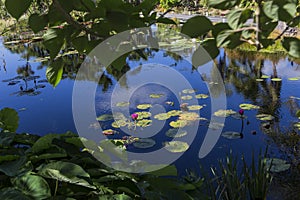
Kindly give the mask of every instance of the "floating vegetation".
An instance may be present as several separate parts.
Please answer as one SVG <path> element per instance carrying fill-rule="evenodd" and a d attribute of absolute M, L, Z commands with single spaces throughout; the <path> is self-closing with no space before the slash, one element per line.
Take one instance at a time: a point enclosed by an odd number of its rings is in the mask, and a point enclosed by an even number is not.
<path fill-rule="evenodd" d="M 227 117 L 237 113 L 237 112 L 231 109 L 225 110 L 221 109 L 215 112 L 214 113 L 215 116 L 220 117 Z"/>
<path fill-rule="evenodd" d="M 192 111 L 199 110 L 203 108 L 205 106 L 197 105 L 190 105 L 192 106 L 188 106 L 188 109 Z"/>
<path fill-rule="evenodd" d="M 182 137 L 186 135 L 187 135 L 187 131 L 185 130 L 174 129 L 170 129 L 166 132 L 166 136 L 173 138 L 177 138 Z"/>
<path fill-rule="evenodd" d="M 163 94 L 150 94 L 149 97 L 152 98 L 160 98 L 165 95 Z"/>
<path fill-rule="evenodd" d="M 182 93 L 187 94 L 192 94 L 196 92 L 194 89 L 184 89 L 182 92 Z"/>
<path fill-rule="evenodd" d="M 264 80 L 265 79 L 259 78 L 255 80 L 258 82 L 263 82 Z"/>
<path fill-rule="evenodd" d="M 139 138 L 139 139 L 135 141 L 132 143 L 134 147 L 143 149 L 148 148 L 149 148 L 153 147 L 156 143 L 153 139 L 147 138 Z"/>
<path fill-rule="evenodd" d="M 246 115 L 242 115 L 238 113 L 234 113 L 236 114 L 229 115 L 232 117 L 239 120 L 244 119 L 248 118 L 247 117 Z"/>
<path fill-rule="evenodd" d="M 172 106 L 174 106 L 174 102 L 170 101 L 167 101 L 166 104 Z"/>
<path fill-rule="evenodd" d="M 156 115 L 155 114 L 154 119 L 161 120 L 166 120 L 170 118 L 170 117 L 171 116 L 166 113 L 161 113 Z"/>
<path fill-rule="evenodd" d="M 288 80 L 292 81 L 296 81 L 300 80 L 300 77 L 291 77 L 293 78 L 288 78 Z"/>
<path fill-rule="evenodd" d="M 269 169 L 271 170 L 269 171 L 276 173 L 285 171 L 289 169 L 291 165 L 287 163 L 287 161 L 281 159 L 275 158 L 268 158 L 264 159 L 266 160 L 266 168 Z"/>
<path fill-rule="evenodd" d="M 170 152 L 175 153 L 186 152 L 184 151 L 188 150 L 189 146 L 186 142 L 176 141 L 170 141 L 172 142 L 168 142 L 164 143 L 164 145 L 165 149 L 169 151 Z"/>
<path fill-rule="evenodd" d="M 269 114 L 259 114 L 255 116 L 257 117 L 256 118 L 262 121 L 270 121 L 274 119 L 274 116 L 273 116 Z"/>
<path fill-rule="evenodd" d="M 261 78 L 263 79 L 267 79 L 271 77 L 267 75 L 266 75 L 262 75 Z"/>
<path fill-rule="evenodd" d="M 144 110 L 149 108 L 153 106 L 150 104 L 140 104 L 136 106 L 138 107 L 137 108 L 141 110 Z"/>
<path fill-rule="evenodd" d="M 295 122 L 294 127 L 295 127 L 299 129 L 300 131 L 300 122 L 296 123 Z"/>
<path fill-rule="evenodd" d="M 114 118 L 112 114 L 102 114 L 104 115 L 101 115 L 95 119 L 97 119 L 97 121 L 102 121 L 103 122 L 113 120 Z"/>
<path fill-rule="evenodd" d="M 178 119 L 180 120 L 173 121 L 169 123 L 170 126 L 174 128 L 180 128 L 184 127 L 189 123 L 185 120 L 184 120 Z"/>
<path fill-rule="evenodd" d="M 271 81 L 278 82 L 283 80 L 280 78 L 272 78 Z"/>
<path fill-rule="evenodd" d="M 198 99 L 205 99 L 209 97 L 207 94 L 197 94 L 195 97 Z"/>
<path fill-rule="evenodd" d="M 189 100 L 193 98 L 191 95 L 184 95 L 186 96 L 181 96 L 181 99 L 184 100 Z"/>
<path fill-rule="evenodd" d="M 116 131 L 111 129 L 107 129 L 109 130 L 104 130 L 103 129 L 102 134 L 107 135 L 113 135 L 119 132 Z"/>
<path fill-rule="evenodd" d="M 200 120 L 200 117 L 198 113 L 192 112 L 184 112 L 180 114 L 179 117 L 180 120 L 189 121 L 193 121 Z"/>
<path fill-rule="evenodd" d="M 237 132 L 231 131 L 226 131 L 228 132 L 224 132 L 220 135 L 223 137 L 229 139 L 238 139 L 242 138 L 242 134 Z"/>
<path fill-rule="evenodd" d="M 149 112 L 144 111 L 142 112 L 136 112 L 136 113 L 138 116 L 137 120 L 140 120 L 145 119 L 151 117 L 151 113 Z"/>
<path fill-rule="evenodd" d="M 144 127 L 142 128 L 147 127 L 152 125 L 152 120 L 145 119 L 137 121 L 136 126 L 140 127 Z"/>
<path fill-rule="evenodd" d="M 123 127 L 127 125 L 128 124 L 126 120 L 118 120 L 116 121 L 115 121 L 112 123 L 112 127 L 117 128 Z"/>
<path fill-rule="evenodd" d="M 209 124 L 209 128 L 214 130 L 218 130 L 223 128 L 224 126 L 224 124 L 223 123 L 215 122 L 210 122 Z"/>
<path fill-rule="evenodd" d="M 130 105 L 130 103 L 128 102 L 120 102 L 116 103 L 116 106 L 119 107 L 126 107 Z"/>
<path fill-rule="evenodd" d="M 247 103 L 242 103 L 244 104 L 241 104 L 238 106 L 242 109 L 247 110 L 258 109 L 261 107 L 259 106 Z"/>
<path fill-rule="evenodd" d="M 171 117 L 175 116 L 179 116 L 182 112 L 181 110 L 172 110 L 166 113 Z"/>
<path fill-rule="evenodd" d="M 114 112 L 113 115 L 114 119 L 117 120 L 126 120 L 126 118 L 124 114 L 120 112 Z"/>

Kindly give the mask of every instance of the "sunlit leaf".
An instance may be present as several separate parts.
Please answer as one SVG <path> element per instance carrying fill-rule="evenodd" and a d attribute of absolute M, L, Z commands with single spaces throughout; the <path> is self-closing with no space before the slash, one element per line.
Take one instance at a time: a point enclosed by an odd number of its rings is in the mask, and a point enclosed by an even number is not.
<path fill-rule="evenodd" d="M 181 99 L 184 100 L 189 100 L 193 98 L 191 95 L 184 95 L 186 96 L 181 96 Z"/>
<path fill-rule="evenodd" d="M 183 92 L 181 93 L 188 94 L 192 94 L 196 92 L 194 89 L 185 89 L 181 91 Z"/>
<path fill-rule="evenodd" d="M 271 81 L 278 82 L 283 80 L 280 78 L 272 78 Z"/>
<path fill-rule="evenodd" d="M 269 114 L 259 114 L 255 116 L 257 117 L 256 118 L 262 121 L 270 121 L 274 119 L 274 116 L 273 116 Z"/>
<path fill-rule="evenodd" d="M 168 115 L 172 117 L 177 116 L 178 116 L 183 112 L 180 110 L 172 110 L 166 113 L 168 114 Z"/>
<path fill-rule="evenodd" d="M 134 112 L 139 115 L 138 116 L 137 120 L 140 120 L 145 119 L 151 117 L 151 113 L 149 112 L 148 112 L 142 111 L 144 112 Z"/>
<path fill-rule="evenodd" d="M 169 151 L 173 153 L 177 153 L 186 152 L 184 151 L 188 150 L 189 146 L 186 142 L 176 141 L 170 141 L 172 142 L 168 142 L 164 143 L 164 148 Z"/>
<path fill-rule="evenodd" d="M 104 130 L 103 129 L 102 134 L 107 135 L 113 135 L 117 133 L 117 131 L 110 129 L 106 129 L 108 130 Z"/>
<path fill-rule="evenodd" d="M 169 123 L 170 126 L 174 128 L 181 128 L 187 126 L 185 125 L 189 125 L 188 124 L 186 120 L 175 120 L 177 121 L 173 121 Z"/>
<path fill-rule="evenodd" d="M 204 106 L 198 105 L 190 105 L 192 106 L 188 106 L 188 109 L 192 111 L 194 111 L 202 109 Z"/>
<path fill-rule="evenodd" d="M 258 109 L 261 107 L 259 106 L 247 103 L 242 103 L 244 104 L 240 104 L 239 106 L 241 109 L 248 110 Z"/>
<path fill-rule="evenodd" d="M 147 127 L 152 125 L 152 120 L 142 119 L 144 120 L 137 120 L 139 121 L 135 124 L 139 127 Z"/>
<path fill-rule="evenodd" d="M 183 112 L 179 115 L 179 119 L 181 120 L 188 121 L 193 121 L 200 120 L 200 117 L 198 113 L 194 112 Z"/>
<path fill-rule="evenodd" d="M 128 124 L 126 120 L 120 119 L 121 120 L 117 120 L 112 123 L 112 127 L 117 128 L 123 127 L 127 125 Z"/>
<path fill-rule="evenodd" d="M 59 83 L 62 77 L 64 67 L 64 63 L 63 63 L 62 59 L 58 59 L 54 61 L 47 67 L 46 74 L 46 76 L 49 83 L 53 85 L 53 87 L 56 87 Z"/>
<path fill-rule="evenodd" d="M 204 94 L 197 94 L 195 97 L 198 99 L 205 99 L 209 97 L 208 95 Z"/>
<path fill-rule="evenodd" d="M 153 106 L 150 104 L 140 104 L 136 106 L 138 107 L 137 108 L 141 110 L 144 110 L 149 108 Z"/>

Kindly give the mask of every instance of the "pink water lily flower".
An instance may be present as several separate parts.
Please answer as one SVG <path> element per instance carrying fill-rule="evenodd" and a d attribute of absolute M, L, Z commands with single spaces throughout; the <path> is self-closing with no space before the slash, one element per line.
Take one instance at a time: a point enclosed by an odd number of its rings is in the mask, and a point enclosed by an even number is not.
<path fill-rule="evenodd" d="M 240 115 L 244 115 L 244 110 L 242 109 L 240 109 L 239 112 Z"/>
<path fill-rule="evenodd" d="M 137 120 L 138 116 L 138 114 L 137 113 L 133 113 L 132 115 L 131 113 L 131 117 L 133 120 Z"/>

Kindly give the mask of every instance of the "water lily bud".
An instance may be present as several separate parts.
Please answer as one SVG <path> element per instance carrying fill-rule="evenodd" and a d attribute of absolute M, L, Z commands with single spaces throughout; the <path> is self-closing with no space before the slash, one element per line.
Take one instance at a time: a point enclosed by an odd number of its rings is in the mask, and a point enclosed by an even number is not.
<path fill-rule="evenodd" d="M 131 115 L 131 117 L 133 120 L 137 120 L 138 116 L 138 114 L 134 113 Z"/>
<path fill-rule="evenodd" d="M 242 109 L 240 109 L 239 112 L 240 115 L 244 115 L 244 110 Z"/>

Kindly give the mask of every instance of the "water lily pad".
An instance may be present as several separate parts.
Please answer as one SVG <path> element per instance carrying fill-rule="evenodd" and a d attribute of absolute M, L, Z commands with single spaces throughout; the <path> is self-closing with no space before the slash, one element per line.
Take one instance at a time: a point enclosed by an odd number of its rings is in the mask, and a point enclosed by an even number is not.
<path fill-rule="evenodd" d="M 215 130 L 222 129 L 224 126 L 224 124 L 216 122 L 210 122 L 209 124 L 209 128 Z"/>
<path fill-rule="evenodd" d="M 202 109 L 204 106 L 198 105 L 190 105 L 192 106 L 188 106 L 188 109 L 193 111 Z"/>
<path fill-rule="evenodd" d="M 144 111 L 142 112 L 137 112 L 135 113 L 139 115 L 138 116 L 137 120 L 140 120 L 145 119 L 151 117 L 151 113 L 149 112 Z"/>
<path fill-rule="evenodd" d="M 165 95 L 163 94 L 150 94 L 149 97 L 152 98 L 160 98 Z"/>
<path fill-rule="evenodd" d="M 209 97 L 207 94 L 197 94 L 195 97 L 198 99 L 205 99 Z"/>
<path fill-rule="evenodd" d="M 180 110 L 172 110 L 166 113 L 170 116 L 178 116 L 183 112 Z"/>
<path fill-rule="evenodd" d="M 170 118 L 170 117 L 171 116 L 166 113 L 161 113 L 156 115 L 155 114 L 154 119 L 161 120 L 166 120 Z"/>
<path fill-rule="evenodd" d="M 148 148 L 149 148 L 153 147 L 156 143 L 153 139 L 147 138 L 141 138 L 136 141 L 132 143 L 134 147 L 143 149 Z"/>
<path fill-rule="evenodd" d="M 187 94 L 192 94 L 196 92 L 194 89 L 184 89 L 182 92 L 182 93 Z"/>
<path fill-rule="evenodd" d="M 144 110 L 149 108 L 153 106 L 150 104 L 140 104 L 136 106 L 138 107 L 137 108 L 141 110 Z"/>
<path fill-rule="evenodd" d="M 151 126 L 152 122 L 152 120 L 142 119 L 144 120 L 140 120 L 135 124 L 139 127 L 146 127 Z"/>
<path fill-rule="evenodd" d="M 224 137 L 228 139 L 240 139 L 242 136 L 240 133 L 232 131 L 226 131 L 228 132 L 223 132 L 221 135 Z"/>
<path fill-rule="evenodd" d="M 176 141 L 170 141 L 172 142 L 168 142 L 164 143 L 164 145 L 165 149 L 173 153 L 177 153 L 184 152 L 187 150 L 188 150 L 189 146 L 186 142 Z"/>
<path fill-rule="evenodd" d="M 267 75 L 266 75 L 262 75 L 261 78 L 263 79 L 267 79 L 271 77 Z"/>
<path fill-rule="evenodd" d="M 280 78 L 272 78 L 271 81 L 278 82 L 283 80 Z"/>
<path fill-rule="evenodd" d="M 166 136 L 174 138 L 184 137 L 183 136 L 187 135 L 187 131 L 183 130 L 175 129 L 170 129 L 166 132 Z"/>
<path fill-rule="evenodd" d="M 174 102 L 170 101 L 167 101 L 166 104 L 172 106 L 174 106 Z"/>
<path fill-rule="evenodd" d="M 198 113 L 192 112 L 184 112 L 180 114 L 179 117 L 180 120 L 189 121 L 193 121 L 200 120 L 200 117 Z"/>
<path fill-rule="evenodd" d="M 184 95 L 186 96 L 181 96 L 181 99 L 184 100 L 189 100 L 193 98 L 191 95 Z"/>
<path fill-rule="evenodd" d="M 116 106 L 119 107 L 126 107 L 130 105 L 130 103 L 128 102 L 120 102 L 116 103 Z"/>
<path fill-rule="evenodd" d="M 263 82 L 264 80 L 265 79 L 261 79 L 259 78 L 255 80 L 258 82 Z"/>
<path fill-rule="evenodd" d="M 296 123 L 295 122 L 294 127 L 295 127 L 299 129 L 300 131 L 300 122 Z"/>
<path fill-rule="evenodd" d="M 289 169 L 291 165 L 287 163 L 287 161 L 281 159 L 275 158 L 266 158 L 266 167 L 268 170 L 269 168 L 271 172 L 273 172 L 278 173 L 276 172 L 281 172 L 285 171 Z"/>
<path fill-rule="evenodd" d="M 291 77 L 293 78 L 288 78 L 288 80 L 292 81 L 296 81 L 300 80 L 300 78 L 298 77 Z"/>
<path fill-rule="evenodd" d="M 220 117 L 226 117 L 230 116 L 234 114 L 236 114 L 236 112 L 235 111 L 230 109 L 226 110 L 221 109 L 215 112 L 214 113 L 215 116 Z"/>
<path fill-rule="evenodd" d="M 258 109 L 261 107 L 259 106 L 247 103 L 242 103 L 244 104 L 241 104 L 238 106 L 242 109 L 247 110 Z"/>
<path fill-rule="evenodd" d="M 262 121 L 270 121 L 274 119 L 274 116 L 273 116 L 269 114 L 259 114 L 255 116 L 257 117 L 256 118 Z"/>
<path fill-rule="evenodd" d="M 117 133 L 117 131 L 110 129 L 106 130 L 104 130 L 103 129 L 102 134 L 107 135 L 113 135 Z"/>
<path fill-rule="evenodd" d="M 169 123 L 170 126 L 174 128 L 180 128 L 184 127 L 188 124 L 186 120 L 182 120 L 178 119 L 180 120 L 173 121 Z"/>
<path fill-rule="evenodd" d="M 97 121 L 104 121 L 102 122 L 106 121 L 109 121 L 114 119 L 113 115 L 111 114 L 105 114 L 101 115 L 95 119 L 99 120 Z"/>
<path fill-rule="evenodd" d="M 117 120 L 112 123 L 112 127 L 117 128 L 123 127 L 127 125 L 127 122 L 124 120 Z"/>

